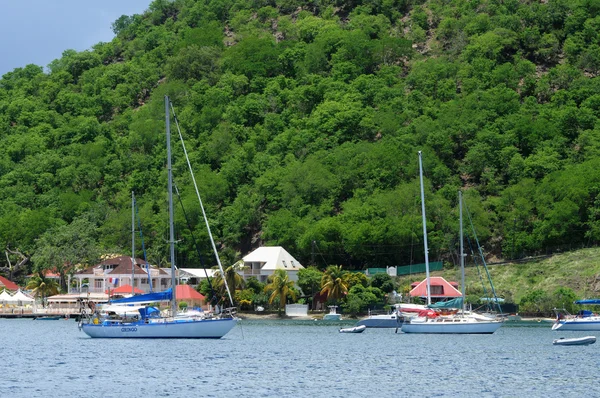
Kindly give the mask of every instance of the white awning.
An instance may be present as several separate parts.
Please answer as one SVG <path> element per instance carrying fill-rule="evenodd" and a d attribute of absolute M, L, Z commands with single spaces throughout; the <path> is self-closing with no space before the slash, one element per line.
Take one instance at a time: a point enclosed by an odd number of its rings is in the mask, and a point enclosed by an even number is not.
<path fill-rule="evenodd" d="M 12 301 L 12 297 L 6 290 L 2 290 L 4 291 L 0 294 L 0 302 L 10 302 Z"/>
<path fill-rule="evenodd" d="M 36 300 L 26 295 L 20 290 L 19 290 L 11 297 L 10 302 L 19 303 L 32 303 Z"/>

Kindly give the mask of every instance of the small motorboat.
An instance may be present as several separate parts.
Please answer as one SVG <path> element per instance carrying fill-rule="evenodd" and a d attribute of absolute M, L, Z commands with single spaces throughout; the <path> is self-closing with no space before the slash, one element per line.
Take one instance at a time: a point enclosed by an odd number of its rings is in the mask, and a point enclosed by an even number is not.
<path fill-rule="evenodd" d="M 336 311 L 337 306 L 329 306 L 330 310 L 330 311 L 328 314 L 324 315 L 323 320 L 326 321 L 340 321 L 342 318 L 341 314 L 338 314 Z"/>
<path fill-rule="evenodd" d="M 34 320 L 58 320 L 64 317 L 60 316 L 37 316 L 39 317 L 35 317 Z"/>
<path fill-rule="evenodd" d="M 340 328 L 339 332 L 342 333 L 362 333 L 366 328 L 366 326 L 364 325 L 358 325 L 360 326 L 356 326 L 349 328 Z"/>
<path fill-rule="evenodd" d="M 553 340 L 553 344 L 556 345 L 586 345 L 593 344 L 597 341 L 595 336 L 584 336 L 586 337 L 574 338 L 561 338 Z"/>

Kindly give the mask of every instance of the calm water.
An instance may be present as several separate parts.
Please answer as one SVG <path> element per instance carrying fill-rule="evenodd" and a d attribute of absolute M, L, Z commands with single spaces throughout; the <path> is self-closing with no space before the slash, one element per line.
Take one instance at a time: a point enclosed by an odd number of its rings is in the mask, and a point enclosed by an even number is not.
<path fill-rule="evenodd" d="M 529 397 L 557 396 L 590 397 L 599 396 L 600 345 L 563 347 L 551 345 L 554 338 L 590 335 L 595 333 L 552 332 L 549 324 L 538 324 L 533 327 L 513 327 L 506 325 L 493 335 L 479 336 L 405 335 L 390 329 L 368 329 L 362 334 L 339 334 L 337 324 L 307 321 L 243 321 L 222 340 L 113 340 L 91 339 L 78 330 L 75 320 L 41 321 L 0 319 L 0 335 L 2 346 L 0 397 L 192 397 L 451 397 Z"/>

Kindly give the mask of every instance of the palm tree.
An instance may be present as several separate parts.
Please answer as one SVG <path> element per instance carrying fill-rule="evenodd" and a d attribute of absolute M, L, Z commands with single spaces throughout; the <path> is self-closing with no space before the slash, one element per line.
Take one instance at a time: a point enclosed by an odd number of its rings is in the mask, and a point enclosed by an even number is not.
<path fill-rule="evenodd" d="M 337 266 L 333 265 L 327 268 L 324 273 L 321 282 L 321 294 L 326 294 L 328 300 L 332 299 L 336 301 L 343 297 L 348 291 L 347 275 L 348 275 L 347 271 L 343 270 L 341 265 Z"/>
<path fill-rule="evenodd" d="M 284 269 L 276 269 L 274 273 L 268 278 L 268 283 L 265 287 L 265 292 L 267 293 L 271 292 L 269 298 L 269 304 L 272 304 L 279 297 L 279 302 L 278 315 L 281 316 L 281 311 L 286 302 L 287 295 L 290 295 L 294 301 L 296 298 L 296 294 L 293 288 L 294 282 L 289 280 L 289 277 L 287 273 Z"/>
<path fill-rule="evenodd" d="M 51 296 L 59 293 L 60 287 L 57 281 L 53 279 L 47 278 L 44 276 L 43 272 L 38 272 L 27 282 L 26 289 L 31 291 L 34 297 L 41 297 L 43 305 L 45 298 Z"/>
<path fill-rule="evenodd" d="M 233 296 L 237 289 L 243 289 L 245 283 L 243 277 L 237 272 L 243 270 L 243 263 L 238 262 L 228 267 L 224 270 L 225 278 L 223 276 L 220 272 L 215 273 L 212 283 L 214 288 L 218 290 L 221 296 L 227 296 L 227 293 L 225 285 L 225 281 L 229 287 Z"/>

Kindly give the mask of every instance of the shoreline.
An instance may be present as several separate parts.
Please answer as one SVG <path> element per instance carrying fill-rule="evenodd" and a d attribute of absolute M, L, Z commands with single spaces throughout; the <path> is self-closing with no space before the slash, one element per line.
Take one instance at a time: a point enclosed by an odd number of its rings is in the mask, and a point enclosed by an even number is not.
<path fill-rule="evenodd" d="M 274 313 L 259 314 L 253 313 L 238 312 L 236 315 L 241 319 L 254 320 L 322 320 L 324 314 L 317 314 L 305 316 L 289 316 L 283 315 L 279 316 L 278 314 Z M 504 322 L 528 322 L 532 323 L 536 322 L 539 323 L 543 322 L 548 323 L 554 322 L 556 318 L 546 317 L 527 317 L 523 316 L 520 320 L 512 321 L 514 320 L 507 320 Z M 343 318 L 342 321 L 357 321 L 367 317 L 368 315 L 349 318 Z M 333 323 L 337 321 L 329 321 Z"/>

